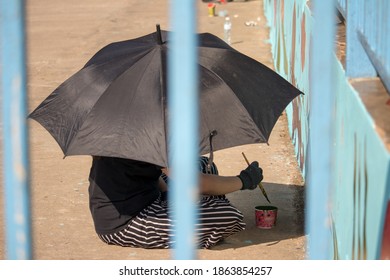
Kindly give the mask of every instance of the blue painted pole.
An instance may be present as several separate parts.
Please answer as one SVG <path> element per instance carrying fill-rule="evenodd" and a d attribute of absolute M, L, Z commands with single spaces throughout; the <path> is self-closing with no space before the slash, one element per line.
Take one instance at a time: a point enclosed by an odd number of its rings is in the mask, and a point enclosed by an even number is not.
<path fill-rule="evenodd" d="M 1 55 L 0 60 L 2 81 L 1 81 L 3 100 L 3 105 L 2 107 L 3 115 L 4 169 L 4 195 L 5 199 L 6 255 L 7 259 L 32 259 L 31 240 L 30 206 L 28 156 L 28 146 L 27 123 L 26 116 L 27 108 L 25 52 L 25 18 L 24 1 L 20 0 L 6 1 L 8 0 L 1 0 L 0 12 L 1 28 Z"/>
<path fill-rule="evenodd" d="M 196 26 L 196 6 L 194 0 L 172 0 L 170 10 L 171 28 L 172 32 L 169 41 L 171 47 L 168 60 L 168 104 L 170 112 L 170 139 L 169 143 L 170 159 L 170 166 L 172 177 L 170 189 L 170 200 L 176 234 L 174 241 L 174 259 L 186 260 L 196 258 L 195 223 L 197 211 L 196 207 L 198 179 L 198 170 L 197 166 L 198 158 L 198 103 L 197 72 L 197 40 L 195 34 Z"/>
<path fill-rule="evenodd" d="M 334 84 L 332 80 L 332 69 L 334 58 L 334 25 L 335 5 L 335 1 L 329 1 L 315 0 L 313 4 L 314 6 L 314 21 L 312 42 L 312 56 L 310 68 L 311 78 L 309 133 L 309 167 L 307 179 L 307 195 L 306 230 L 308 234 L 308 259 L 330 259 L 331 243 L 330 191 L 333 180 L 332 150 L 333 136 L 334 88 Z"/>

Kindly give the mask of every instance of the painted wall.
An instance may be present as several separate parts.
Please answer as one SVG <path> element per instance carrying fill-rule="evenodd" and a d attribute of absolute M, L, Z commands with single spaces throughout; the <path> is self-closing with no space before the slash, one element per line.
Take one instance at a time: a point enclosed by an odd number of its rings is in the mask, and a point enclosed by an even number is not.
<path fill-rule="evenodd" d="M 264 2 L 266 15 L 270 29 L 270 41 L 272 48 L 272 52 L 276 71 L 305 93 L 310 92 L 309 77 L 309 55 L 310 50 L 311 18 L 310 11 L 303 1 L 298 1 L 294 6 L 294 1 L 281 1 L 265 0 Z M 306 173 L 306 167 L 305 163 L 308 139 L 309 94 L 305 94 L 296 98 L 286 110 L 288 117 L 290 134 L 294 145 L 299 164 L 304 176 Z"/>
<path fill-rule="evenodd" d="M 360 98 L 358 93 L 351 85 L 346 77 L 343 67 L 335 55 L 332 64 L 336 90 L 336 97 L 334 107 L 334 163 L 333 168 L 334 180 L 331 191 L 331 202 L 329 217 L 331 224 L 329 228 L 333 237 L 333 248 L 330 249 L 334 259 L 379 259 L 383 250 L 382 241 L 386 216 L 386 209 L 390 199 L 390 154 L 375 130 L 375 125 Z M 307 0 L 264 0 L 265 11 L 270 28 L 270 42 L 272 46 L 275 68 L 280 74 L 303 91 L 305 95 L 298 98 L 288 107 L 287 111 L 289 122 L 289 128 L 299 164 L 305 179 L 308 175 L 308 149 L 309 135 L 308 131 L 310 115 L 316 112 L 310 112 L 310 75 L 309 70 L 311 29 L 313 24 L 313 20 L 310 8 L 306 4 Z"/>

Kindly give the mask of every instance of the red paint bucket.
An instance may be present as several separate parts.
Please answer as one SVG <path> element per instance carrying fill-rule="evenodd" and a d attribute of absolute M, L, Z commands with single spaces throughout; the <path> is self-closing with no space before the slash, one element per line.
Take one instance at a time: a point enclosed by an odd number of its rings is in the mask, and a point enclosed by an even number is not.
<path fill-rule="evenodd" d="M 274 227 L 276 223 L 277 218 L 277 214 L 278 208 L 274 206 L 256 206 L 255 209 L 255 219 L 257 228 L 266 229 L 270 229 Z"/>

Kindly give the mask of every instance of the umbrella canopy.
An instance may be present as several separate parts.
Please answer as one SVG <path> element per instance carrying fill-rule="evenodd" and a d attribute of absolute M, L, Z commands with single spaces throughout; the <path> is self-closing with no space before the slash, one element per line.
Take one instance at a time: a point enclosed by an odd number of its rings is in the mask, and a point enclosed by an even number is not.
<path fill-rule="evenodd" d="M 64 82 L 39 105 L 29 116 L 41 124 L 55 138 L 65 155 L 94 155 L 126 158 L 148 162 L 164 167 L 168 166 L 168 137 L 167 126 L 169 114 L 167 106 L 167 55 L 169 47 L 168 31 L 160 31 L 158 25 L 157 31 L 139 38 L 109 44 L 96 53 L 80 70 Z M 275 123 L 287 105 L 301 92 L 276 73 L 264 65 L 237 51 L 216 36 L 208 33 L 198 34 L 199 101 L 200 110 L 199 153 L 203 155 L 212 151 L 245 144 L 267 142 Z"/>

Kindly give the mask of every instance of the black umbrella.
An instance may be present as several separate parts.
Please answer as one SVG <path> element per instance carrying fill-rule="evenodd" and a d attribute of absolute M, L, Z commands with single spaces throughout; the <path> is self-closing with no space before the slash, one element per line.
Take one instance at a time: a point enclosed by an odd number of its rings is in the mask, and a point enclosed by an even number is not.
<path fill-rule="evenodd" d="M 110 44 L 98 51 L 86 64 L 83 68 L 64 82 L 39 105 L 29 116 L 48 130 L 58 143 L 65 155 L 95 155 L 126 158 L 148 162 L 168 167 L 167 98 L 166 82 L 168 42 L 168 31 L 161 31 L 157 25 L 157 31 L 139 38 Z M 286 106 L 301 92 L 276 73 L 262 64 L 232 48 L 222 40 L 209 33 L 198 34 L 200 108 L 199 153 L 203 155 L 212 151 L 245 144 L 267 142 L 273 127 Z M 187 94 L 184 87 L 183 94 Z"/>

